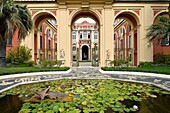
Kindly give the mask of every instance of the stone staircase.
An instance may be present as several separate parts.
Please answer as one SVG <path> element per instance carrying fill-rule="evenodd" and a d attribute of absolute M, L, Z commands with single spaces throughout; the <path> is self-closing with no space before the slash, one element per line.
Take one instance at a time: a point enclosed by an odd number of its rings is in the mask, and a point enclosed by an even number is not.
<path fill-rule="evenodd" d="M 92 62 L 79 62 L 79 66 L 81 67 L 86 66 L 84 67 L 88 67 L 92 66 Z"/>

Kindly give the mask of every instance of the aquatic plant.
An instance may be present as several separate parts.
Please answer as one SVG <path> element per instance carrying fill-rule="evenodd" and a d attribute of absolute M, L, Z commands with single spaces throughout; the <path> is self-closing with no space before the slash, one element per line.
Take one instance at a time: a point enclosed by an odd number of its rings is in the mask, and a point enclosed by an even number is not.
<path fill-rule="evenodd" d="M 70 100 L 69 99 L 71 98 L 57 99 L 55 100 L 51 99 L 47 99 L 40 101 L 37 103 L 32 103 L 28 101 L 25 102 L 22 106 L 20 113 L 30 113 L 28 112 L 37 113 L 45 113 L 43 112 L 50 113 L 81 113 L 79 112 L 88 113 L 103 113 L 109 109 L 110 109 L 114 112 L 122 113 L 127 112 L 134 112 L 138 109 L 134 109 L 133 105 L 138 105 L 140 101 L 144 99 L 151 98 L 157 98 L 158 93 L 159 94 L 170 94 L 170 92 L 165 91 L 159 88 L 146 84 L 139 84 L 109 80 L 90 80 L 84 79 L 86 80 L 63 80 L 53 81 L 41 83 L 27 85 L 23 85 L 3 93 L 0 95 L 9 95 L 14 94 L 12 95 L 20 94 L 20 97 L 24 97 L 25 93 L 29 97 L 24 99 L 27 100 L 37 91 L 41 91 L 45 89 L 49 86 L 51 86 L 49 90 L 49 91 L 62 93 L 64 94 L 68 94 L 68 97 L 75 97 Z"/>

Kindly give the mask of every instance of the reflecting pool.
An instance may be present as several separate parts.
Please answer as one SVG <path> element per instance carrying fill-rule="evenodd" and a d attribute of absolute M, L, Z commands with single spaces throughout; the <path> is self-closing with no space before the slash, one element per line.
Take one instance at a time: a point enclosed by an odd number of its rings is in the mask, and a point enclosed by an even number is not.
<path fill-rule="evenodd" d="M 86 79 L 84 80 L 62 80 L 46 82 L 33 84 L 23 85 L 19 86 L 1 94 L 2 98 L 0 98 L 0 109 L 1 113 L 19 113 L 17 112 L 26 113 L 26 112 L 35 113 L 39 112 L 42 113 L 51 113 L 55 112 L 62 113 L 60 112 L 73 113 L 128 113 L 126 112 L 135 113 L 170 113 L 170 92 L 165 91 L 161 89 L 148 84 L 144 84 L 124 82 L 112 80 L 98 80 Z M 32 98 L 37 92 L 41 92 L 49 87 L 50 86 L 49 92 L 59 92 L 63 94 L 67 94 L 69 95 L 61 98 L 49 98 L 49 95 L 44 93 L 45 99 L 41 100 L 37 98 Z M 137 105 L 137 109 L 133 108 Z M 71 96 L 73 99 L 69 100 Z"/>

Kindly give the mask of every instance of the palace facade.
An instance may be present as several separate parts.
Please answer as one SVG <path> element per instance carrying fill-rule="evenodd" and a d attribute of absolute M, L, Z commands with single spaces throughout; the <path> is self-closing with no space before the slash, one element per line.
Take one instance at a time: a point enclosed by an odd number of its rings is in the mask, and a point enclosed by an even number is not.
<path fill-rule="evenodd" d="M 99 44 L 98 37 L 99 33 L 98 32 L 99 28 L 97 24 L 95 23 L 90 23 L 85 20 L 84 21 L 80 23 L 76 23 L 72 25 L 72 56 L 73 54 L 72 60 L 75 61 L 78 59 L 79 61 L 83 61 L 83 60 L 87 61 L 91 61 L 92 60 L 92 56 L 93 50 L 92 50 L 95 46 L 96 52 L 97 55 L 98 53 L 97 48 Z M 80 49 L 77 49 L 78 48 Z"/>
<path fill-rule="evenodd" d="M 137 66 L 140 62 L 147 61 L 153 61 L 153 54 L 162 50 L 170 53 L 170 49 L 167 43 L 163 46 L 152 45 L 148 44 L 148 41 L 145 37 L 147 31 L 146 30 L 151 24 L 155 23 L 158 16 L 163 14 L 168 15 L 167 9 L 169 4 L 168 0 L 151 0 L 146 1 L 140 0 L 140 2 L 135 0 L 128 1 L 126 0 L 84 0 L 14 0 L 19 4 L 26 4 L 31 12 L 34 25 L 34 29 L 31 34 L 21 41 L 21 45 L 26 45 L 32 49 L 32 60 L 36 61 L 37 58 L 43 58 L 63 60 L 65 66 L 72 66 L 72 63 L 77 60 L 83 61 L 92 61 L 94 58 L 97 59 L 100 67 L 104 66 L 108 66 L 108 61 L 111 61 L 115 59 L 126 59 L 130 58 L 132 65 Z M 87 21 L 83 21 L 82 23 L 76 23 L 76 21 L 81 18 L 90 18 L 95 21 L 95 23 L 91 23 Z M 160 49 L 163 47 L 165 49 Z"/>

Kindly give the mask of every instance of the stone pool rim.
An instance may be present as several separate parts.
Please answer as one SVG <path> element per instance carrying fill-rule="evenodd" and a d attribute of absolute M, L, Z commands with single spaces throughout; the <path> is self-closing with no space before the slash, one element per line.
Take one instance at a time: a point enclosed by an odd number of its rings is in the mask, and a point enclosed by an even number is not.
<path fill-rule="evenodd" d="M 144 72 L 137 72 L 121 71 L 103 71 L 103 70 L 99 68 L 95 68 L 102 74 L 100 77 L 88 76 L 89 77 L 84 76 L 80 76 L 74 77 L 70 76 L 62 77 L 64 76 L 58 77 L 61 75 L 68 74 L 72 72 L 74 68 L 70 68 L 69 70 L 65 71 L 61 71 L 41 72 L 25 73 L 18 74 L 4 75 L 0 76 L 0 82 L 2 82 L 2 80 L 9 79 L 14 79 L 22 77 L 30 77 L 43 76 L 47 76 L 49 75 L 56 76 L 54 75 L 59 76 L 53 79 L 49 79 L 37 80 L 32 81 L 24 82 L 17 83 L 8 87 L 1 89 L 0 88 L 0 93 L 1 93 L 5 91 L 20 85 L 34 83 L 49 81 L 55 80 L 70 79 L 110 79 L 129 82 L 143 83 L 147 84 L 151 84 L 155 86 L 159 87 L 168 91 L 170 91 L 170 88 L 164 87 L 163 85 L 159 85 L 155 83 L 146 81 L 139 81 L 131 79 L 125 79 L 113 78 L 115 77 L 111 78 L 108 76 L 115 75 L 120 76 L 124 75 L 129 76 L 134 76 L 139 77 L 137 76 L 148 77 L 153 77 L 151 78 L 158 77 L 163 79 L 167 79 L 167 81 L 170 80 L 170 76 L 165 74 L 148 73 Z M 79 67 L 75 68 L 77 69 L 81 68 Z M 86 67 L 81 67 L 84 68 L 88 68 Z M 81 72 L 81 69 L 80 70 Z"/>

